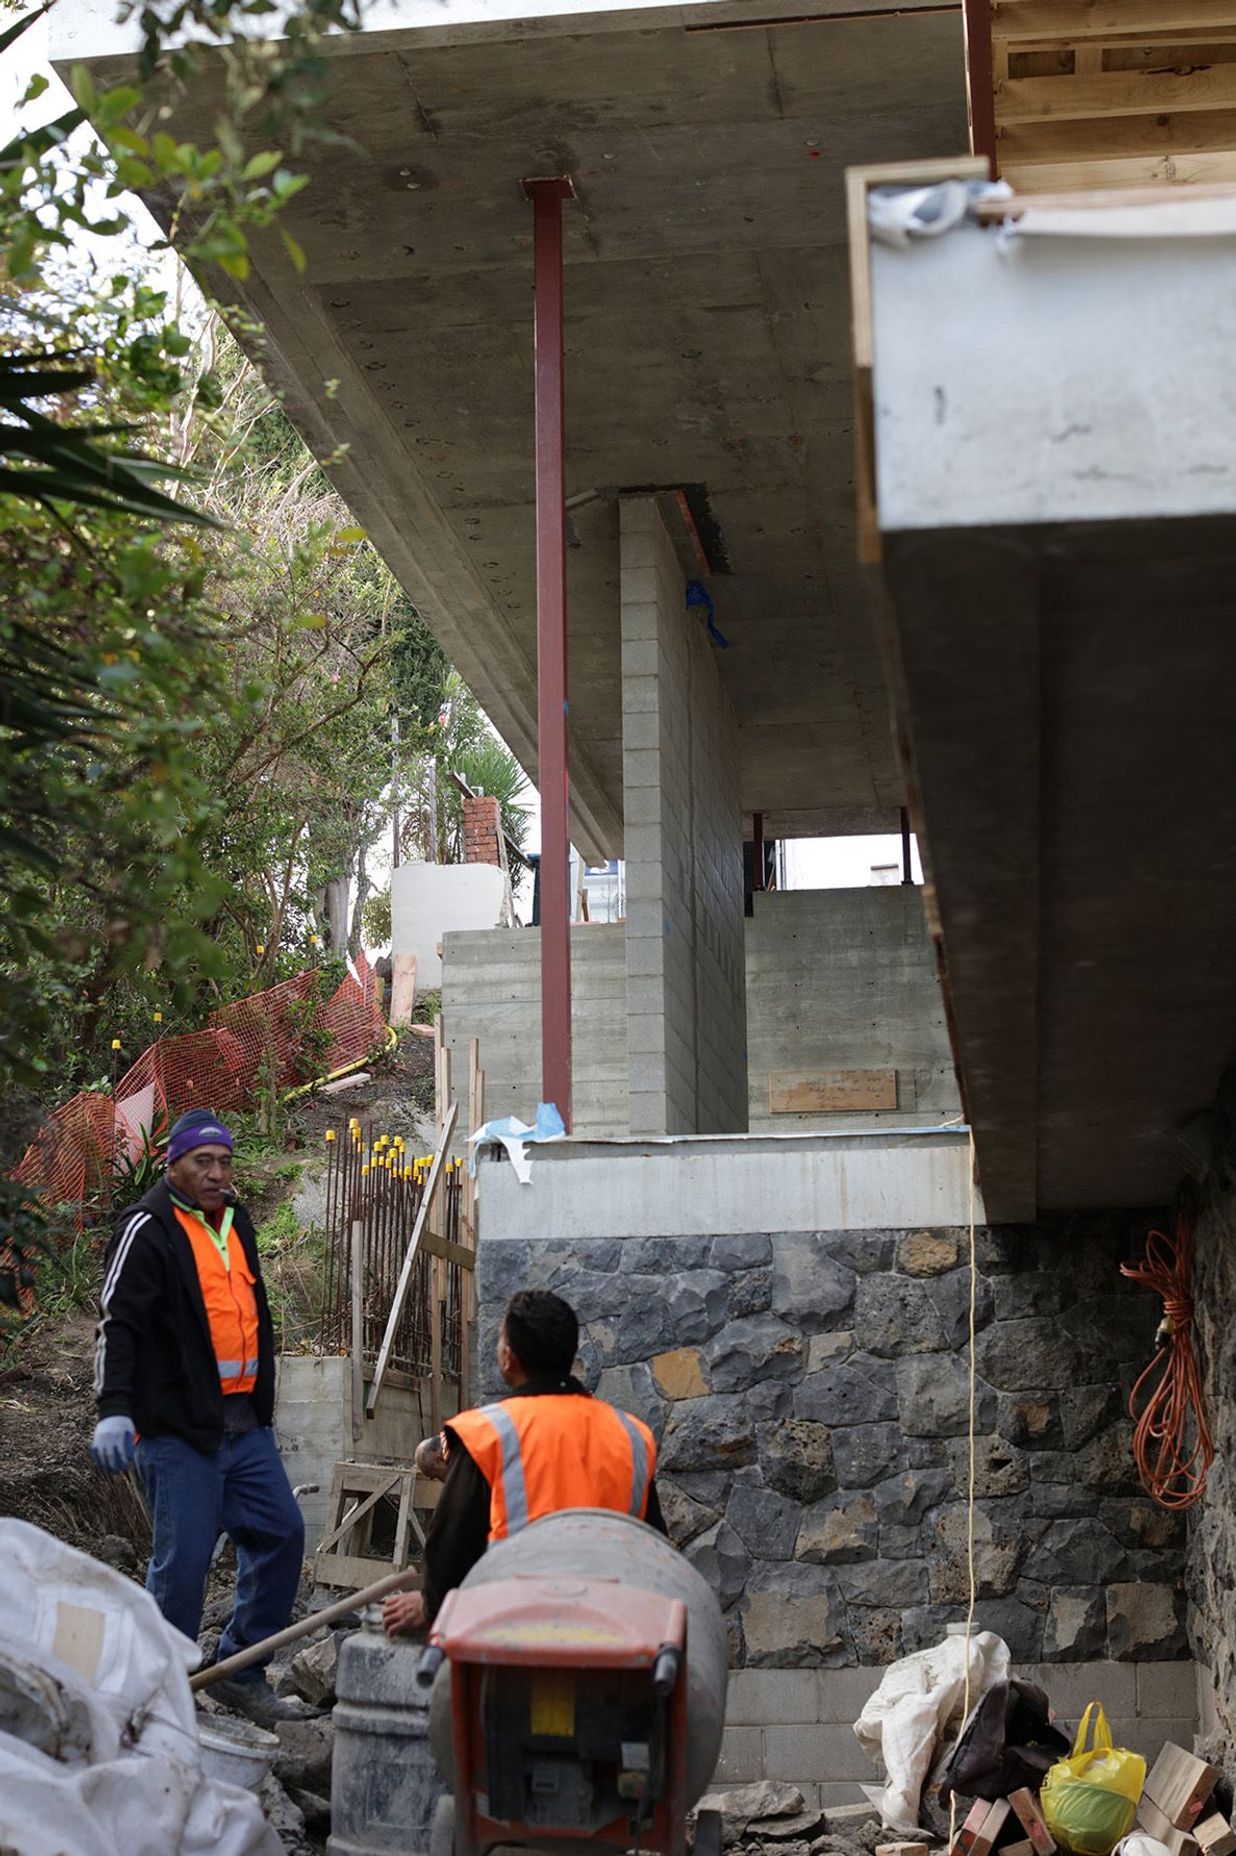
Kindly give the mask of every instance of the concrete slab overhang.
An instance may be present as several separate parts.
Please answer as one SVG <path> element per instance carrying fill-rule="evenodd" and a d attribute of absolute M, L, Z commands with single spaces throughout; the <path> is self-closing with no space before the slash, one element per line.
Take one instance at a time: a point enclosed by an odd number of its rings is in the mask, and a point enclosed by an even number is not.
<path fill-rule="evenodd" d="M 1236 481 L 1236 381 L 1229 366 L 1236 297 L 1236 189 L 1221 227 L 1181 237 L 1181 213 L 1217 214 L 1213 203 L 1170 205 L 1141 220 L 1075 212 L 1012 242 L 971 227 L 902 252 L 873 250 L 874 409 L 888 645 L 898 667 L 896 701 L 925 829 L 925 860 L 957 1056 L 989 1218 L 1003 1223 L 1046 1209 L 1154 1205 L 1170 1198 L 1184 1166 L 1177 1130 L 1207 1105 L 1236 1048 Z"/>
<path fill-rule="evenodd" d="M 893 828 L 904 791 L 891 748 L 884 686 L 855 567 L 850 348 L 842 170 L 850 163 L 945 153 L 965 140 L 961 6 L 933 0 L 700 0 L 670 7 L 406 2 L 371 14 L 366 31 L 339 42 L 330 124 L 351 140 L 310 157 L 313 180 L 285 221 L 309 258 L 300 278 L 274 242 L 259 247 L 243 300 L 268 329 L 266 364 L 299 428 L 323 457 L 346 445 L 333 478 L 530 774 L 536 774 L 530 210 L 519 186 L 525 175 L 570 172 L 579 198 L 566 212 L 568 496 L 600 492 L 572 512 L 579 546 L 570 555 L 573 830 L 589 853 L 621 851 L 622 779 L 616 492 L 631 487 L 699 485 L 725 681 L 740 722 L 744 809 L 763 813 L 768 835 Z M 124 58 L 111 0 L 63 0 L 51 15 L 57 60 L 111 70 Z M 180 138 L 208 136 L 213 102 L 204 85 L 176 104 L 171 128 Z"/>

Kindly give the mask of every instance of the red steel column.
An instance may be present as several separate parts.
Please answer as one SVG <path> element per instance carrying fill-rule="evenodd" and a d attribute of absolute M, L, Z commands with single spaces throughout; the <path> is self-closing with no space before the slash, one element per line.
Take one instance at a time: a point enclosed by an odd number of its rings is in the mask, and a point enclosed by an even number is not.
<path fill-rule="evenodd" d="M 571 1041 L 569 776 L 567 754 L 567 637 L 564 427 L 562 200 L 574 197 L 569 177 L 524 181 L 524 189 L 534 208 L 535 372 L 538 687 L 538 765 L 541 808 L 540 918 L 542 1026 L 542 1100 L 556 1105 L 569 1132 L 571 1128 Z"/>

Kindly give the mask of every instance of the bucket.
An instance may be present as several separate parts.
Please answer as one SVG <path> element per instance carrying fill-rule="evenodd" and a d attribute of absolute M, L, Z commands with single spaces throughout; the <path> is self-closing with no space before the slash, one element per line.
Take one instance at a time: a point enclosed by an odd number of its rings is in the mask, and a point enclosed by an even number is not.
<path fill-rule="evenodd" d="M 259 1789 L 279 1748 L 278 1736 L 246 1721 L 218 1714 L 200 1717 L 198 1731 L 205 1776 L 254 1791 Z"/>

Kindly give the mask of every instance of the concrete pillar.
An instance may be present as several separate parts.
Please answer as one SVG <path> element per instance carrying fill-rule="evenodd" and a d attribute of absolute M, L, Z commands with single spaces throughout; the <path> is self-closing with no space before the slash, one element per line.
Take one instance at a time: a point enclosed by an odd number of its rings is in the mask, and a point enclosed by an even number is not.
<path fill-rule="evenodd" d="M 631 1133 L 649 1134 L 744 1131 L 747 1125 L 742 829 L 736 724 L 702 623 L 686 609 L 684 576 L 654 497 L 626 497 L 620 502 L 620 561 L 627 936 L 629 1115 Z"/>

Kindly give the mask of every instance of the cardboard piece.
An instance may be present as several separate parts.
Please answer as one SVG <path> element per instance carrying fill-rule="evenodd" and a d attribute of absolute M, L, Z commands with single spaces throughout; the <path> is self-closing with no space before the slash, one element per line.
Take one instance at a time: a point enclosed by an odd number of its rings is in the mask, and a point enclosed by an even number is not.
<path fill-rule="evenodd" d="M 1022 1788 L 1009 1794 L 1009 1802 L 1026 1834 L 1027 1839 L 1036 1856 L 1054 1856 L 1057 1846 L 1045 1821 L 1033 1792 L 1028 1788 Z"/>
<path fill-rule="evenodd" d="M 1164 1745 L 1145 1783 L 1144 1794 L 1171 1826 L 1191 1832 L 1220 1778 L 1218 1770 L 1170 1741 Z"/>

